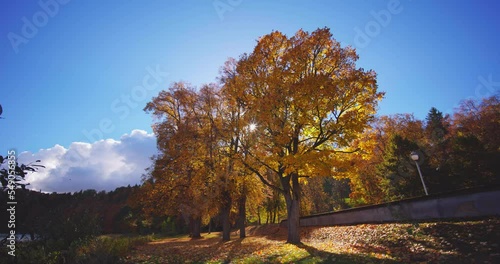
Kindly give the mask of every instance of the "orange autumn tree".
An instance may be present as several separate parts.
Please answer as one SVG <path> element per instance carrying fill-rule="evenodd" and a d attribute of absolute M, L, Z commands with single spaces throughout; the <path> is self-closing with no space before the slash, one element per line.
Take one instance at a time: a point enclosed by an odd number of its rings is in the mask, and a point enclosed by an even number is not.
<path fill-rule="evenodd" d="M 500 159 L 500 138 L 497 133 L 500 129 L 500 92 L 495 95 L 479 100 L 464 100 L 453 115 L 452 126 L 450 127 L 452 136 L 449 143 L 447 160 L 444 166 L 444 170 L 448 172 L 448 178 L 440 181 L 453 182 L 454 188 L 467 188 L 480 185 L 492 185 L 500 183 L 500 166 L 497 164 Z"/>
<path fill-rule="evenodd" d="M 242 108 L 241 112 L 247 125 L 253 125 L 252 141 L 245 145 L 240 161 L 266 185 L 282 193 L 286 199 L 288 234 L 287 243 L 300 244 L 299 221 L 299 207 L 302 194 L 301 183 L 308 177 L 338 175 L 346 165 L 345 153 L 354 152 L 350 144 L 363 131 L 374 114 L 378 102 L 384 95 L 377 91 L 376 76 L 375 72 L 356 67 L 357 53 L 350 47 L 342 47 L 332 36 L 328 27 L 310 33 L 300 30 L 290 38 L 278 31 L 273 32 L 260 38 L 252 53 L 241 57 L 237 62 L 234 71 L 223 78 L 223 91 L 235 105 Z M 269 172 L 273 174 L 272 178 L 278 178 L 279 184 L 275 184 L 267 176 Z"/>
<path fill-rule="evenodd" d="M 158 121 L 152 126 L 157 138 L 157 146 L 160 154 L 156 158 L 153 168 L 143 187 L 142 203 L 146 209 L 160 214 L 181 215 L 189 219 L 192 237 L 200 237 L 200 230 L 203 218 L 207 222 L 209 218 L 217 213 L 217 204 L 220 199 L 217 188 L 220 188 L 219 180 L 223 171 L 221 168 L 220 151 L 215 130 L 214 117 L 217 113 L 210 105 L 212 100 L 209 86 L 203 88 L 204 93 L 198 93 L 187 84 L 180 82 L 172 85 L 168 91 L 163 91 L 146 106 L 145 110 L 154 114 Z"/>
<path fill-rule="evenodd" d="M 258 179 L 247 177 L 252 173 L 235 160 L 241 152 L 241 145 L 249 141 L 244 132 L 249 129 L 241 126 L 241 115 L 236 107 L 229 105 L 221 95 L 218 86 L 214 84 L 204 85 L 198 90 L 182 82 L 173 84 L 167 91 L 162 91 L 146 106 L 145 110 L 153 113 L 158 120 L 153 126 L 160 155 L 156 157 L 154 166 L 143 186 L 142 203 L 145 209 L 161 215 L 182 215 L 190 219 L 192 237 L 199 237 L 202 220 L 207 223 L 212 216 L 219 214 L 223 229 L 222 240 L 230 241 L 231 215 L 236 203 L 238 214 L 238 224 L 240 228 L 240 237 L 245 237 L 246 204 L 259 203 L 263 198 L 261 184 Z"/>
<path fill-rule="evenodd" d="M 352 205 L 356 205 L 377 204 L 386 201 L 384 182 L 384 178 L 377 174 L 376 170 L 376 166 L 383 162 L 383 158 L 391 137 L 398 135 L 406 139 L 419 143 L 424 143 L 425 138 L 423 123 L 411 114 L 395 114 L 395 115 L 375 117 L 370 123 L 370 125 L 354 143 L 354 146 L 360 150 L 352 156 L 352 162 L 353 168 L 349 171 L 349 175 L 351 190 L 350 196 Z"/>

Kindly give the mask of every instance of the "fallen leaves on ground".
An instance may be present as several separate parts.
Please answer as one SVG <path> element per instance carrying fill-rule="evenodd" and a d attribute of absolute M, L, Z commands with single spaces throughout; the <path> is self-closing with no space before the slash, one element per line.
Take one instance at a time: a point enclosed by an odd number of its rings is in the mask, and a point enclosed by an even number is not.
<path fill-rule="evenodd" d="M 302 228 L 302 245 L 286 244 L 286 229 L 275 225 L 255 226 L 247 228 L 248 237 L 241 240 L 235 232 L 230 241 L 222 242 L 219 236 L 209 235 L 205 238 L 193 240 L 187 237 L 161 239 L 138 247 L 127 256 L 125 262 L 130 263 L 333 263 L 492 263 L 500 263 L 500 218 L 484 220 L 459 222 L 367 224 L 350 226 L 314 227 Z"/>

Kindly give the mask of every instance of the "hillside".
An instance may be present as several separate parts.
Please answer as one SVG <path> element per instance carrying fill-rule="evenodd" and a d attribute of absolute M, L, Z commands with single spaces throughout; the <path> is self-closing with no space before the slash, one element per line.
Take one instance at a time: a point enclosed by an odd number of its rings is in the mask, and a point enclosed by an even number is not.
<path fill-rule="evenodd" d="M 286 239 L 286 229 L 271 225 L 248 227 L 248 237 L 240 240 L 234 232 L 231 242 L 222 243 L 218 233 L 206 234 L 203 239 L 192 240 L 188 237 L 181 237 L 161 239 L 135 248 L 126 258 L 127 263 L 167 263 L 190 262 L 219 263 L 377 263 L 500 263 L 500 219 L 494 219 L 460 222 L 382 224 L 368 224 L 352 226 L 316 227 L 302 228 L 302 245 L 296 246 L 284 243 Z"/>

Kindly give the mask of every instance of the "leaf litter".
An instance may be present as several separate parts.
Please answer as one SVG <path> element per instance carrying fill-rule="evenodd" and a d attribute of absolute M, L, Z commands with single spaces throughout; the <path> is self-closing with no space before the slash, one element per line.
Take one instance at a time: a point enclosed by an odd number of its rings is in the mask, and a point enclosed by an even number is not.
<path fill-rule="evenodd" d="M 187 237 L 160 239 L 136 248 L 124 259 L 124 263 L 333 263 L 493 263 L 500 263 L 500 217 L 474 221 L 455 221 L 420 223 L 403 223 L 365 224 L 348 226 L 306 227 L 301 228 L 302 245 L 286 244 L 286 228 L 275 225 L 252 226 L 247 228 L 248 238 L 239 239 L 237 232 L 232 233 L 231 241 L 222 242 L 219 236 L 210 235 L 205 238 L 193 240 Z"/>

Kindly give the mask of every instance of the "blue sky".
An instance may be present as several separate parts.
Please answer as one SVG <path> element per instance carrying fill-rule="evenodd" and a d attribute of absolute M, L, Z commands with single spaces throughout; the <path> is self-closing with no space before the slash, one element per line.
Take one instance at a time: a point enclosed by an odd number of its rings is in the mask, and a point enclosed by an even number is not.
<path fill-rule="evenodd" d="M 343 44 L 357 48 L 360 58 L 358 66 L 378 72 L 379 89 L 386 92 L 386 97 L 380 104 L 379 114 L 412 113 L 422 119 L 432 106 L 450 114 L 461 100 L 491 95 L 500 88 L 500 19 L 497 14 L 500 7 L 499 1 L 412 1 L 408 0 L 290 1 L 213 0 L 197 1 L 108 1 L 42 0 L 38 1 L 5 1 L 0 11 L 0 102 L 4 110 L 0 124 L 0 152 L 14 148 L 18 152 L 29 151 L 33 156 L 41 150 L 59 145 L 68 150 L 73 142 L 93 143 L 101 139 L 113 139 L 118 141 L 135 129 L 151 133 L 152 118 L 141 110 L 149 100 L 172 82 L 182 80 L 198 85 L 215 81 L 219 68 L 228 57 L 236 57 L 245 52 L 251 52 L 258 37 L 277 29 L 291 36 L 300 28 L 309 31 L 325 26 L 331 28 L 334 38 Z"/>

